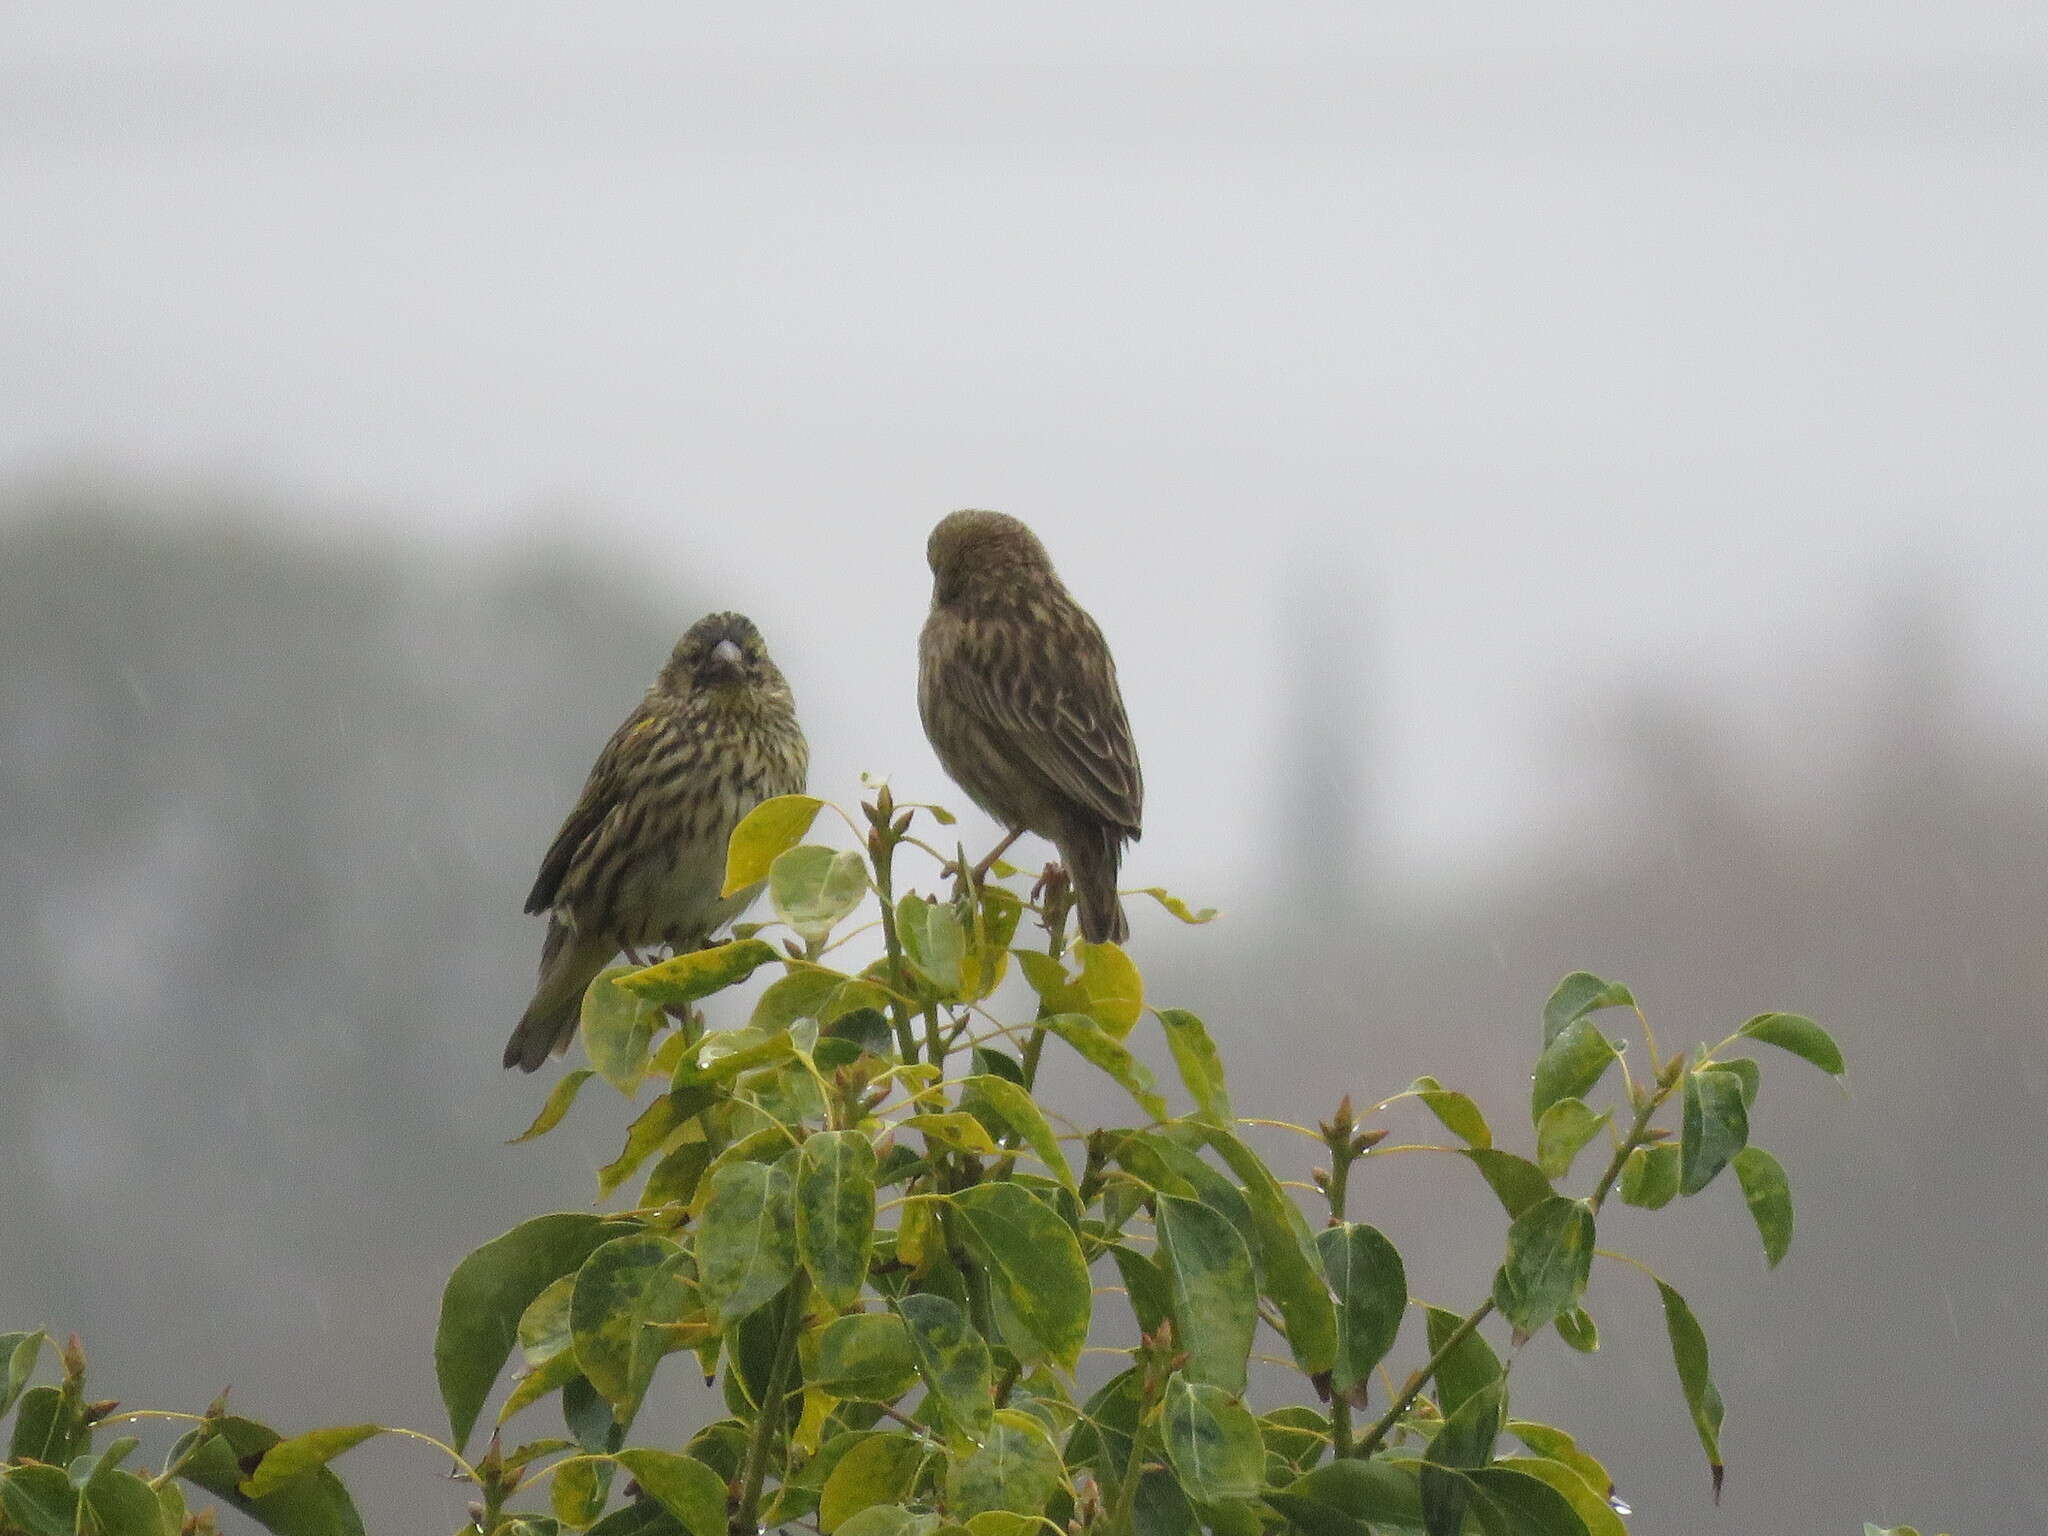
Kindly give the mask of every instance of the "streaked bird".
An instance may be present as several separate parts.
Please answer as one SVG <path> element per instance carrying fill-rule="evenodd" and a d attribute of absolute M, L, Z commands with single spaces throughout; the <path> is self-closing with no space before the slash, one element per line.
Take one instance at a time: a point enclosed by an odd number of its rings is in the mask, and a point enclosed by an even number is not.
<path fill-rule="evenodd" d="M 1088 941 L 1123 940 L 1129 929 L 1116 889 L 1123 844 L 1141 836 L 1142 778 L 1111 655 L 1096 622 L 1070 597 L 1036 535 L 1020 520 L 994 511 L 961 510 L 942 518 L 929 537 L 926 554 L 934 577 L 932 605 L 921 635 L 919 704 L 925 731 L 944 769 L 978 805 L 1008 829 L 1007 843 L 1028 830 L 1054 843 L 1072 881 L 1082 934 Z"/>
<path fill-rule="evenodd" d="M 697 946 L 750 905 L 760 886 L 721 897 L 728 839 L 735 825 L 762 800 L 804 789 L 809 755 L 787 683 L 751 621 L 738 613 L 713 613 L 689 628 L 641 703 L 608 742 L 545 856 L 524 910 L 550 914 L 535 995 L 505 1048 L 503 1063 L 531 1072 L 575 1034 L 586 987 L 618 953 L 663 942 L 679 950 Z"/>

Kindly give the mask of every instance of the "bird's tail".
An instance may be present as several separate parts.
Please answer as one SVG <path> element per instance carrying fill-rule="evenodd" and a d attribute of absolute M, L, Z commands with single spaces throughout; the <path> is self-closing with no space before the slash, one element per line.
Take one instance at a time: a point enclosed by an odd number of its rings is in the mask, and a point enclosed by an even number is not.
<path fill-rule="evenodd" d="M 556 917 L 550 923 L 543 949 L 538 988 L 504 1050 L 503 1065 L 532 1073 L 550 1056 L 565 1051 L 577 1027 L 584 991 L 617 952 L 616 945 L 601 938 L 579 937 Z"/>
<path fill-rule="evenodd" d="M 1123 836 L 1119 828 L 1098 824 L 1077 828 L 1058 846 L 1072 884 L 1082 937 L 1089 942 L 1122 942 L 1128 938 L 1128 922 L 1117 892 Z"/>

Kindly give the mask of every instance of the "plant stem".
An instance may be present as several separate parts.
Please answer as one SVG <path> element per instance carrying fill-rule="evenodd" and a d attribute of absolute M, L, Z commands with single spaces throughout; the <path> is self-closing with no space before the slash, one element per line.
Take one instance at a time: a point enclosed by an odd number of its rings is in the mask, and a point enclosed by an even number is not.
<path fill-rule="evenodd" d="M 1450 1354 L 1476 1331 L 1481 1322 L 1494 1311 L 1494 1302 L 1489 1298 L 1467 1315 L 1410 1381 L 1359 1443 L 1356 1455 L 1369 1456 L 1377 1448 Z"/>
<path fill-rule="evenodd" d="M 808 1299 L 809 1273 L 800 1269 L 790 1287 L 785 1322 L 745 1464 L 741 1496 L 732 1521 L 734 1536 L 754 1536 L 758 1528 L 758 1508 L 772 1444 L 780 1430 L 787 1392 Z"/>
<path fill-rule="evenodd" d="M 884 828 L 878 827 L 870 838 L 870 851 L 879 903 L 886 951 L 890 966 L 890 1004 L 892 1021 L 902 1061 L 907 1065 L 917 1062 L 917 1047 L 907 1008 L 901 996 L 907 975 L 894 909 L 892 869 L 896 838 Z"/>
<path fill-rule="evenodd" d="M 1683 1070 L 1674 1071 L 1667 1067 L 1653 1092 L 1644 1101 L 1630 1130 L 1620 1143 L 1589 1201 L 1590 1208 L 1597 1213 L 1619 1176 L 1627 1159 L 1644 1141 L 1651 1119 L 1685 1076 Z M 1684 1057 L 1674 1058 L 1673 1067 L 1682 1064 Z"/>

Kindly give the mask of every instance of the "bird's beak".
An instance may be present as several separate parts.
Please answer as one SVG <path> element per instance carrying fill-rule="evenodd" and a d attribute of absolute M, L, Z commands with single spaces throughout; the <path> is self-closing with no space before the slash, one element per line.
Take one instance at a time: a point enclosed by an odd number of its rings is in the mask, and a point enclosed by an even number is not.
<path fill-rule="evenodd" d="M 730 639 L 723 639 L 714 647 L 710 658 L 716 670 L 730 677 L 738 677 L 743 669 L 744 659 L 740 648 Z"/>

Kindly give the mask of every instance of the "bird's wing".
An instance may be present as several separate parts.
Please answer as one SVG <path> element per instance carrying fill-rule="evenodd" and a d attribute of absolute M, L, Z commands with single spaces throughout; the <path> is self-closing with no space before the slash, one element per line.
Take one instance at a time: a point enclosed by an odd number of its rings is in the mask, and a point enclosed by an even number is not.
<path fill-rule="evenodd" d="M 966 620 L 945 661 L 948 692 L 976 717 L 998 743 L 1012 751 L 1061 794 L 1136 838 L 1142 818 L 1142 773 L 1108 647 L 1096 623 L 1080 608 L 1071 605 L 1053 624 L 1030 627 L 1037 644 L 1009 644 L 1018 627 Z"/>
<path fill-rule="evenodd" d="M 654 717 L 644 703 L 615 732 L 591 769 L 577 803 L 560 828 L 545 855 L 524 909 L 529 915 L 552 909 L 578 853 L 600 828 L 621 797 L 628 779 L 626 744 L 635 735 L 654 726 Z"/>

